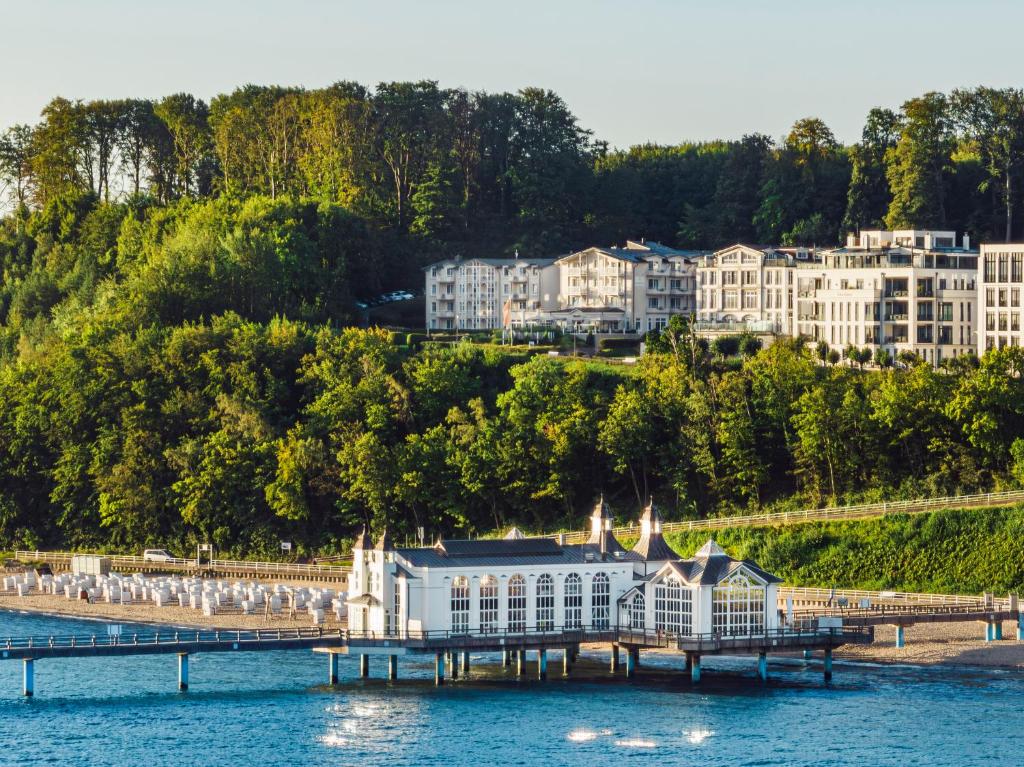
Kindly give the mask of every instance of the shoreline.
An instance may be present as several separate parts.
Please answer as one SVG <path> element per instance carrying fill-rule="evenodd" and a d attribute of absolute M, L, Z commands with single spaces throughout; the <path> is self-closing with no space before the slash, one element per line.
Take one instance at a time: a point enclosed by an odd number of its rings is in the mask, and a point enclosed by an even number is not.
<path fill-rule="evenodd" d="M 982 669 L 1024 670 L 1024 641 L 1016 641 L 1016 622 L 1007 620 L 1003 626 L 1003 640 L 984 642 L 982 623 L 922 624 L 905 628 L 905 648 L 895 648 L 895 626 L 876 627 L 875 642 L 870 645 L 851 645 L 835 650 L 835 662 L 869 663 L 926 667 L 951 667 Z M 305 627 L 312 625 L 307 615 L 266 619 L 262 613 L 250 615 L 228 614 L 205 616 L 199 611 L 180 607 L 157 607 L 151 604 L 134 604 L 127 606 L 102 602 L 91 604 L 50 595 L 33 594 L 25 597 L 0 595 L 0 612 L 25 613 L 98 622 L 118 622 L 157 627 L 165 626 L 188 630 L 236 630 Z M 337 630 L 341 625 L 331 616 L 322 626 L 329 630 Z M 798 653 L 780 652 L 777 657 L 799 657 Z M 662 649 L 648 649 L 644 653 L 667 653 Z"/>

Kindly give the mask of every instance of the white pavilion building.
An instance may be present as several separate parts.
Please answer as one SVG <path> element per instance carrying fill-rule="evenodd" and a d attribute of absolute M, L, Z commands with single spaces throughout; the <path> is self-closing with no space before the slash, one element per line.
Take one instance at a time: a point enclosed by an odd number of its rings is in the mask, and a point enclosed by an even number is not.
<path fill-rule="evenodd" d="M 640 519 L 641 537 L 631 551 L 623 548 L 613 535 L 611 512 L 602 497 L 591 515 L 591 534 L 587 543 L 568 545 L 553 538 L 528 538 L 519 533 L 504 539 L 440 540 L 431 547 L 397 548 L 386 531 L 373 546 L 365 532 L 355 540 L 349 591 L 349 628 L 351 632 L 403 638 L 438 634 L 461 636 L 629 628 L 681 636 L 756 636 L 779 627 L 776 586 L 781 580 L 749 561 L 733 560 L 711 539 L 691 559 L 682 559 L 663 539 L 660 516 L 650 503 Z"/>

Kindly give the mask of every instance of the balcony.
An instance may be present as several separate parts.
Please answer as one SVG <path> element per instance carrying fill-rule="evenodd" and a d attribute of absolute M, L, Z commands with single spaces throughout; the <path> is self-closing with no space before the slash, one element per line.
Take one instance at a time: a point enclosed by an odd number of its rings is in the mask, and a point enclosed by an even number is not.
<path fill-rule="evenodd" d="M 908 290 L 893 289 L 891 290 L 886 290 L 885 295 L 886 298 L 904 298 L 908 297 Z"/>
<path fill-rule="evenodd" d="M 885 320 L 887 322 L 904 322 L 908 320 L 908 314 L 904 313 L 892 313 L 886 315 Z"/>

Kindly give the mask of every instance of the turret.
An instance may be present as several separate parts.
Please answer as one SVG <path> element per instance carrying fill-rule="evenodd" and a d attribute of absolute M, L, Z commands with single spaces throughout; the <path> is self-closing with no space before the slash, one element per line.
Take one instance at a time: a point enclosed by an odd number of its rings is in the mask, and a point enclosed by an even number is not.
<path fill-rule="evenodd" d="M 591 530 L 587 545 L 598 545 L 602 560 L 609 554 L 625 551 L 612 533 L 613 518 L 609 507 L 605 502 L 602 494 L 595 506 L 591 516 Z"/>
<path fill-rule="evenodd" d="M 662 522 L 659 512 L 650 498 L 640 518 L 641 536 L 632 550 L 639 554 L 647 561 L 661 561 L 678 560 L 682 558 L 664 541 L 662 533 Z"/>

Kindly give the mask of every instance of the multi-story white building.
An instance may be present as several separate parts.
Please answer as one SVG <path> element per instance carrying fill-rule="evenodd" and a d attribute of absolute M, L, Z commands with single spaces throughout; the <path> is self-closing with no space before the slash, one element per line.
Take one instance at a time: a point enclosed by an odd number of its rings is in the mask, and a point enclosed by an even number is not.
<path fill-rule="evenodd" d="M 1024 244 L 982 244 L 978 270 L 977 352 L 979 356 L 989 349 L 1010 346 L 1024 346 L 1024 335 L 1021 328 L 1021 293 L 1024 288 Z"/>
<path fill-rule="evenodd" d="M 795 264 L 813 259 L 813 252 L 804 248 L 757 248 L 738 243 L 697 260 L 697 319 L 700 323 L 725 329 L 738 328 L 783 334 L 794 334 L 793 292 Z"/>
<path fill-rule="evenodd" d="M 436 632 L 450 636 L 511 635 L 591 629 L 653 629 L 673 636 L 759 636 L 779 629 L 777 578 L 752 562 L 733 560 L 711 540 L 691 559 L 682 559 L 663 540 L 658 512 L 649 505 L 641 519 L 641 538 L 631 551 L 624 550 L 612 534 L 612 517 L 602 498 L 592 514 L 589 542 L 570 546 L 552 538 L 441 540 L 429 548 L 399 548 L 385 532 L 374 547 L 364 533 L 355 541 L 349 591 L 349 630 L 357 637 L 371 632 L 380 637 L 413 638 Z"/>
<path fill-rule="evenodd" d="M 508 324 L 535 324 L 546 310 L 557 308 L 558 270 L 553 267 L 554 259 L 525 258 L 503 259 L 472 258 L 464 260 L 455 257 L 425 267 L 425 303 L 426 327 L 430 329 L 453 329 L 482 330 L 500 328 Z"/>
<path fill-rule="evenodd" d="M 936 366 L 945 359 L 973 352 L 976 345 L 978 251 L 972 250 L 965 234 L 962 248 L 955 246 L 955 232 L 909 231 L 865 231 L 849 237 L 846 247 L 820 252 L 814 262 L 800 263 L 795 267 L 795 332 L 826 344 L 839 351 L 850 345 L 886 349 L 892 357 L 907 350 Z"/>
<path fill-rule="evenodd" d="M 976 345 L 978 251 L 973 251 L 965 234 L 963 247 L 955 247 L 955 232 L 873 230 L 850 236 L 845 247 L 815 252 L 804 249 L 760 249 L 737 244 L 698 261 L 698 320 L 703 328 L 745 329 L 821 340 L 840 352 L 848 346 L 884 348 L 893 356 L 907 349 L 936 366 L 944 359 L 973 351 Z"/>
<path fill-rule="evenodd" d="M 450 259 L 426 267 L 426 324 L 430 329 L 489 329 L 507 326 L 553 325 L 566 330 L 605 332 L 644 332 L 665 327 L 669 317 L 675 314 L 692 315 L 695 310 L 695 269 L 692 259 L 700 253 L 675 250 L 656 243 L 628 241 L 624 248 L 590 248 L 555 259 Z"/>

